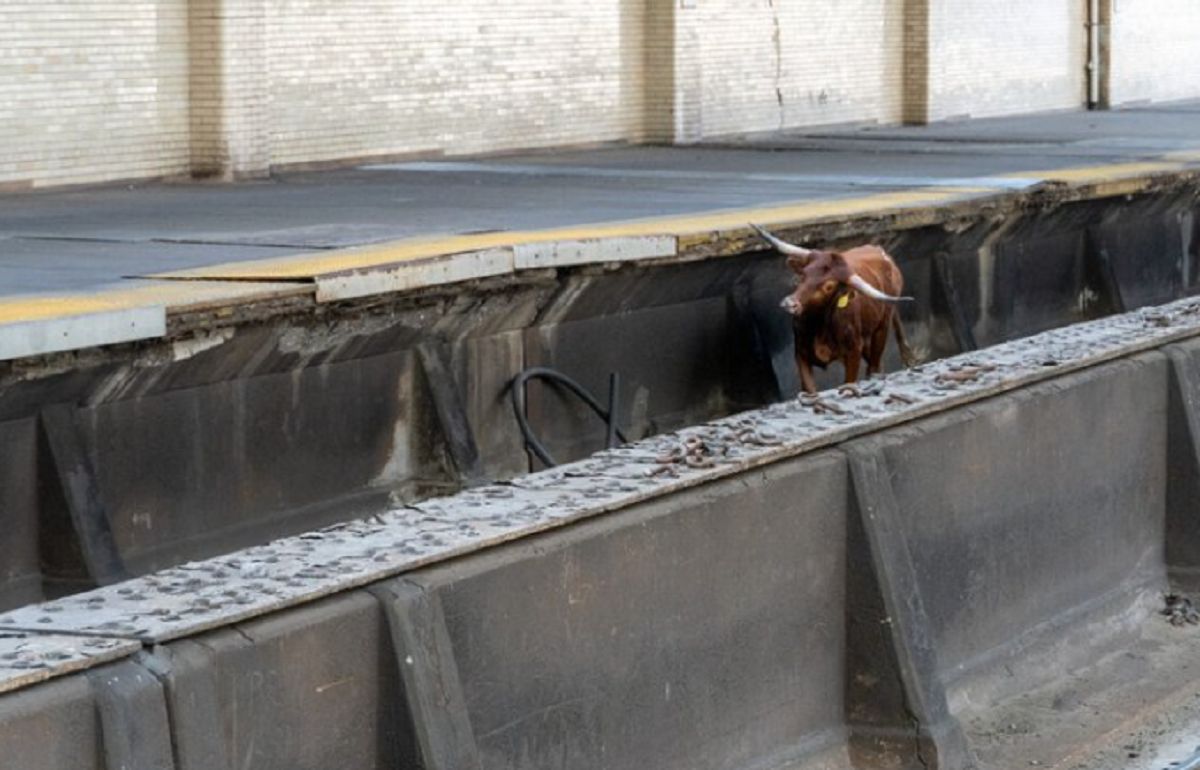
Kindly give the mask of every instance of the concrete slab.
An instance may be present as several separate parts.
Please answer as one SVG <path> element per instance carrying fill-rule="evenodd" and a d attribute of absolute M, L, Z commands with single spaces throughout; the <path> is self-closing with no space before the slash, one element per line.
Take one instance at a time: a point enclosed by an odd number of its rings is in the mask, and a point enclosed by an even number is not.
<path fill-rule="evenodd" d="M 841 750 L 839 766 L 845 766 L 842 668 L 847 478 L 842 457 L 824 452 L 662 499 L 519 546 L 405 576 L 444 608 L 446 629 L 473 736 L 484 767 L 551 766 L 578 768 L 645 767 L 697 770 L 743 767 L 771 758 L 770 767 L 799 766 L 804 759 Z"/>
<path fill-rule="evenodd" d="M 0 696 L 0 749 L 5 767 L 23 770 L 112 770 L 105 761 L 101 724 L 96 715 L 95 698 L 86 676 L 72 676 L 61 680 L 43 684 L 20 693 Z"/>
<path fill-rule="evenodd" d="M 168 713 L 163 686 L 153 672 L 132 661 L 123 661 L 87 672 L 87 679 L 91 682 L 103 737 L 103 749 L 107 768 L 137 768 L 141 770 L 176 770 L 173 756 Z"/>
<path fill-rule="evenodd" d="M 315 287 L 310 284 L 274 282 L 240 283 L 197 280 L 184 282 L 137 280 L 61 294 L 21 294 L 0 296 L 0 361 L 119 343 L 160 338 L 166 335 L 168 314 L 226 308 L 240 304 L 312 295 Z"/>
<path fill-rule="evenodd" d="M 514 271 L 513 250 L 506 248 L 492 248 L 481 250 L 430 256 L 392 265 L 386 264 L 373 266 L 368 269 L 356 269 L 313 276 L 317 287 L 316 296 L 318 302 L 329 302 L 394 292 L 399 292 L 508 274 Z"/>
<path fill-rule="evenodd" d="M 51 633 L 27 633 L 0 631 L 0 693 L 20 689 L 39 682 L 131 655 L 141 649 L 141 645 L 135 641 L 104 636 L 58 635 Z"/>
<path fill-rule="evenodd" d="M 95 291 L 0 296 L 0 328 L 6 325 L 47 320 L 56 320 L 89 314 L 128 311 L 156 308 L 174 312 L 204 310 L 240 303 L 300 296 L 313 293 L 315 287 L 298 282 L 276 282 L 240 283 L 200 280 L 184 282 L 178 281 L 137 280 L 99 286 Z"/>
<path fill-rule="evenodd" d="M 263 770 L 325 770 L 329 768 L 411 767 L 412 749 L 400 695 L 400 683 L 382 609 L 371 595 L 354 592 L 243 625 L 156 648 L 152 657 L 165 686 L 178 770 L 254 767 Z"/>
<path fill-rule="evenodd" d="M 166 332 L 166 308 L 150 306 L 130 309 L 89 313 L 5 324 L 0 325 L 0 361 L 45 354 L 162 337 Z"/>
<path fill-rule="evenodd" d="M 47 235 L 34 237 L 15 236 L 0 240 L 0 296 L 35 293 L 76 291 L 96 288 L 127 277 L 163 271 L 171 267 L 185 267 L 216 254 L 223 254 L 226 260 L 253 260 L 312 250 L 318 246 L 305 244 L 284 248 L 237 245 L 216 241 L 205 243 L 170 243 L 157 240 L 105 239 Z"/>

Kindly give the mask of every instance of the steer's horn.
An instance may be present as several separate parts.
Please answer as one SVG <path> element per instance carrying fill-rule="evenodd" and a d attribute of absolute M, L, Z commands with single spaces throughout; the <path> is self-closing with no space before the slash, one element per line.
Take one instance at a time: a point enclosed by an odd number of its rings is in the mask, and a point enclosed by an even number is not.
<path fill-rule="evenodd" d="M 848 281 L 849 285 L 866 295 L 877 300 L 894 303 L 905 301 L 912 301 L 913 297 L 901 296 L 897 297 L 885 293 L 877 289 L 861 277 L 857 275 L 853 275 Z"/>
<path fill-rule="evenodd" d="M 798 257 L 804 259 L 812 258 L 814 251 L 790 244 L 780 239 L 762 227 L 753 223 L 749 223 L 750 227 L 754 229 L 762 238 L 783 254 Z"/>

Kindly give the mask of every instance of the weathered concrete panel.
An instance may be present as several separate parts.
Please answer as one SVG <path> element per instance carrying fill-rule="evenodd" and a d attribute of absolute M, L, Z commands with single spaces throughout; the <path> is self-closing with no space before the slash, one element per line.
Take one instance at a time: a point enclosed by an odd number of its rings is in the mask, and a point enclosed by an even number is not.
<path fill-rule="evenodd" d="M 853 491 L 856 514 L 849 519 L 847 545 L 850 560 L 860 566 L 847 571 L 847 642 L 846 715 L 852 757 L 863 766 L 931 770 L 935 768 L 972 768 L 971 753 L 958 720 L 950 712 L 945 689 L 937 670 L 937 650 L 916 569 L 916 560 L 903 534 L 902 514 L 890 480 L 888 464 L 880 442 L 867 439 L 844 445 Z"/>
<path fill-rule="evenodd" d="M 1181 197 L 1165 196 L 1145 196 L 1119 207 L 1109 207 L 1104 210 L 1103 217 L 1095 228 L 1094 247 L 1112 266 L 1113 275 L 1127 309 L 1168 302 L 1175 297 L 1186 295 L 1191 288 L 1188 284 L 1196 274 L 1198 244 L 1194 242 L 1192 230 L 1194 202 L 1190 194 Z"/>
<path fill-rule="evenodd" d="M 1200 585 L 1200 341 L 1189 341 L 1164 348 L 1171 362 L 1171 368 L 1167 433 L 1170 462 L 1167 492 L 1166 558 L 1174 581 L 1186 590 L 1196 590 Z"/>
<path fill-rule="evenodd" d="M 440 598 L 478 749 L 487 768 L 571 767 L 740 768 L 769 756 L 783 760 L 841 743 L 842 735 L 844 550 L 846 499 L 845 465 L 836 454 L 819 454 L 638 506 L 621 514 L 408 577 Z"/>
<path fill-rule="evenodd" d="M 609 373 L 621 374 L 619 424 L 631 437 L 664 432 L 726 413 L 726 384 L 730 377 L 729 355 L 735 344 L 728 334 L 728 305 L 723 298 L 649 309 L 531 329 L 526 335 L 526 364 L 549 366 L 578 379 L 603 405 L 607 400 Z M 528 411 L 533 429 L 558 463 L 578 459 L 604 447 L 604 423 L 579 401 L 542 382 L 529 387 Z"/>
<path fill-rule="evenodd" d="M 399 705 L 398 676 L 382 613 L 376 600 L 365 593 L 355 592 L 159 648 L 156 656 L 162 657 L 181 770 L 240 768 L 295 770 L 370 770 L 396 767 L 404 756 L 403 719 Z"/>
<path fill-rule="evenodd" d="M 181 390 L 98 405 L 84 414 L 103 499 L 108 501 L 119 546 L 127 561 L 143 571 L 257 542 L 324 523 L 315 507 L 386 481 L 397 482 L 413 477 L 420 453 L 412 445 L 412 416 L 416 411 L 411 359 L 406 353 L 295 369 L 292 373 L 231 380 L 203 388 Z"/>
<path fill-rule="evenodd" d="M 1080 294 L 1087 288 L 1083 231 L 1062 221 L 1035 220 L 1024 224 L 1021 236 L 1002 240 L 993 250 L 989 273 L 985 275 L 987 297 L 982 297 L 984 318 L 975 331 L 980 344 L 989 345 L 1087 319 L 1087 315 L 1081 310 Z"/>
<path fill-rule="evenodd" d="M 864 440 L 882 447 L 889 465 L 904 537 L 911 552 L 937 650 L 941 675 L 951 682 L 983 672 L 1027 648 L 1048 623 L 1080 618 L 1082 609 L 1116 593 L 1134 602 L 1141 587 L 1162 585 L 1164 578 L 1163 544 L 1166 498 L 1166 360 L 1160 354 L 1149 354 L 1087 370 Z"/>
<path fill-rule="evenodd" d="M 37 420 L 31 418 L 0 423 L 0 445 L 4 459 L 0 461 L 0 513 L 3 517 L 4 536 L 0 538 L 0 610 L 17 607 L 43 598 L 39 553 Z"/>
<path fill-rule="evenodd" d="M 152 672 L 134 662 L 126 661 L 87 672 L 87 677 L 93 686 L 98 714 L 103 732 L 103 750 L 108 770 L 175 770 L 168 715 L 162 685 Z"/>
<path fill-rule="evenodd" d="M 22 770 L 107 770 L 104 760 L 100 723 L 95 714 L 93 696 L 87 676 L 78 675 L 38 685 L 33 688 L 0 696 L 0 754 L 4 767 Z"/>

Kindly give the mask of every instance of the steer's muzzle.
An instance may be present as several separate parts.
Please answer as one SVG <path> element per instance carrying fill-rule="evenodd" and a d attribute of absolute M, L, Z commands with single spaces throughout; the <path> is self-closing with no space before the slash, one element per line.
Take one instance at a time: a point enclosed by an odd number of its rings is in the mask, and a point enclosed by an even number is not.
<path fill-rule="evenodd" d="M 799 315 L 803 306 L 801 304 L 796 298 L 794 294 L 788 294 L 780 303 L 780 307 L 792 315 Z"/>

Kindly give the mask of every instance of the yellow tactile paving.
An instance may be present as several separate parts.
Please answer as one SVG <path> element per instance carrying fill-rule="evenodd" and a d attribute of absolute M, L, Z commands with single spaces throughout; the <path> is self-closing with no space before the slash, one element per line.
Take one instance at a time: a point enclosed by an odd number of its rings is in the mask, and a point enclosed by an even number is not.
<path fill-rule="evenodd" d="M 160 306 L 170 309 L 192 308 L 209 305 L 232 305 L 249 300 L 257 300 L 313 291 L 310 285 L 281 283 L 246 283 L 211 281 L 155 281 L 108 288 L 87 292 L 0 297 L 0 324 L 35 321 L 96 313 Z"/>

